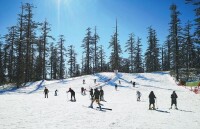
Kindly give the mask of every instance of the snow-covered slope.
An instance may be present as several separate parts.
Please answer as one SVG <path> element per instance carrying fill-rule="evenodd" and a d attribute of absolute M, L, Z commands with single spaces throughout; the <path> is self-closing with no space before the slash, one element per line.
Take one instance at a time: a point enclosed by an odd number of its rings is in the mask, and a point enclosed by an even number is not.
<path fill-rule="evenodd" d="M 0 97 L 0 129 L 79 129 L 181 129 L 185 128 L 190 129 L 200 129 L 200 96 L 195 94 L 187 89 L 177 86 L 174 81 L 167 72 L 159 72 L 157 73 L 144 73 L 136 74 L 120 73 L 116 75 L 113 73 L 103 73 L 55 81 L 41 81 L 30 83 L 27 87 L 16 90 L 13 90 L 9 92 L 1 92 Z M 90 104 L 89 93 L 83 97 L 81 94 L 81 87 L 85 87 L 88 91 L 90 87 L 98 87 L 102 86 L 105 94 L 104 97 L 107 102 L 101 102 L 103 107 L 112 108 L 112 111 L 106 110 L 104 112 L 87 108 Z M 153 90 L 157 98 L 156 106 L 159 110 L 148 110 L 148 94 Z M 169 110 L 171 100 L 170 99 L 170 94 L 175 90 L 178 96 L 178 108 L 181 110 Z M 66 94 L 66 92 L 70 86 L 76 93 L 77 102 L 72 102 L 68 101 L 70 98 L 70 93 Z M 50 91 L 48 99 L 45 99 L 43 93 L 44 87 L 47 87 Z M 140 102 L 136 102 L 136 92 L 137 90 L 141 91 L 142 97 Z M 132 87 L 131 81 L 136 81 L 136 87 Z M 114 85 L 119 84 L 118 91 L 115 90 Z M 54 92 L 57 88 L 58 92 L 58 96 L 54 96 Z M 83 79 L 85 79 L 86 84 L 82 84 Z M 94 79 L 97 79 L 97 83 L 94 85 Z M 96 107 L 97 103 L 94 103 L 94 107 Z M 120 79 L 121 84 L 118 83 Z"/>

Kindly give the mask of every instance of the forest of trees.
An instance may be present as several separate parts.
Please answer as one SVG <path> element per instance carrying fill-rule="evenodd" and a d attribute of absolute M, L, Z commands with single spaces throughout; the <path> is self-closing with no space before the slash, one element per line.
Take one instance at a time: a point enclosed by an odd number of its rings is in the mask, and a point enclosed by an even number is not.
<path fill-rule="evenodd" d="M 133 73 L 161 71 L 173 71 L 174 74 L 177 80 L 180 79 L 180 69 L 185 68 L 188 72 L 191 68 L 196 69 L 200 69 L 200 2 L 196 2 L 195 0 L 185 0 L 186 4 L 193 5 L 194 8 L 195 18 L 185 23 L 181 23 L 180 15 L 181 15 L 176 4 L 172 4 L 169 8 L 170 13 L 169 30 L 165 43 L 159 43 L 158 35 L 155 29 L 151 25 L 147 29 L 148 36 L 147 39 L 147 50 L 144 51 L 144 56 L 142 53 L 142 39 L 133 33 L 128 34 L 125 50 L 123 51 L 120 44 L 120 38 L 117 20 L 116 21 L 114 33 L 111 36 L 110 42 L 108 42 L 111 52 L 106 62 L 106 55 L 103 46 L 98 44 L 100 41 L 100 36 L 95 26 L 94 33 L 90 27 L 87 28 L 81 46 L 83 50 L 81 62 L 77 62 L 77 53 L 75 48 L 73 45 L 65 46 L 64 44 L 66 41 L 64 35 L 60 35 L 57 42 L 54 36 L 50 35 L 51 30 L 51 26 L 46 18 L 42 24 L 34 20 L 33 8 L 35 9 L 34 5 L 27 3 L 21 5 L 17 20 L 15 25 L 8 27 L 6 35 L 0 35 L 0 85 L 8 83 L 15 83 L 18 88 L 24 86 L 27 82 L 48 79 L 63 79 L 67 77 L 73 77 L 88 74 L 93 74 L 99 72 L 103 72 L 117 70 L 121 72 Z M 129 55 L 127 59 L 123 57 L 123 52 L 127 53 Z"/>

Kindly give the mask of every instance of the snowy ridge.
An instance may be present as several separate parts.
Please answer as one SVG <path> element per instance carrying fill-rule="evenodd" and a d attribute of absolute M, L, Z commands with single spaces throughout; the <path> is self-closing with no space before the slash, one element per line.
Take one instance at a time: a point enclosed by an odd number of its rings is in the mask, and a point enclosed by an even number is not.
<path fill-rule="evenodd" d="M 0 129 L 20 129 L 24 128 L 29 129 L 103 129 L 181 129 L 187 127 L 187 129 L 200 129 L 200 123 L 199 119 L 200 113 L 200 96 L 191 92 L 184 88 L 176 85 L 173 79 L 168 72 L 144 73 L 128 74 L 130 73 L 120 73 L 116 74 L 111 72 L 105 72 L 96 74 L 61 80 L 49 81 L 42 81 L 34 82 L 23 88 L 15 90 L 11 92 L 9 91 L 0 93 L 0 98 L 1 102 L 0 107 Z M 104 97 L 107 102 L 101 102 L 105 108 L 111 108 L 111 111 L 100 112 L 96 110 L 92 110 L 88 108 L 84 108 L 83 106 L 89 106 L 91 102 L 89 98 L 89 92 L 86 96 L 81 95 L 81 87 L 88 89 L 102 86 L 105 94 Z M 157 110 L 148 110 L 148 94 L 153 90 L 157 98 L 156 103 Z M 170 104 L 171 103 L 170 96 L 173 90 L 175 90 L 178 96 L 178 108 L 181 110 L 169 110 Z M 68 101 L 70 98 L 70 93 L 66 94 L 66 92 L 70 86 L 76 93 L 77 102 L 72 102 Z M 49 89 L 49 98 L 45 100 L 43 92 L 45 86 Z M 141 91 L 142 95 L 140 103 L 136 101 L 136 92 L 137 90 Z M 133 87 L 131 81 L 136 81 L 136 87 Z M 58 92 L 58 96 L 54 96 L 54 92 L 57 88 Z M 119 86 L 117 92 L 114 87 L 115 83 Z M 85 78 L 86 84 L 82 83 Z M 95 85 L 94 79 L 98 80 Z M 96 102 L 93 107 L 97 107 Z M 121 84 L 118 83 L 120 79 Z"/>

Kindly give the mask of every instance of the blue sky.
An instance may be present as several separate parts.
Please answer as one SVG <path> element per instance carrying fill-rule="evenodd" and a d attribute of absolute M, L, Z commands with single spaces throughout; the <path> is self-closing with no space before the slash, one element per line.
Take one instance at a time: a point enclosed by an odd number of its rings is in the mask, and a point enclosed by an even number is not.
<path fill-rule="evenodd" d="M 100 37 L 99 45 L 103 45 L 106 52 L 108 58 L 110 55 L 110 51 L 108 48 L 108 44 L 114 31 L 115 23 L 117 17 L 118 21 L 119 39 L 123 51 L 125 50 L 124 47 L 130 33 L 133 33 L 141 38 L 142 38 L 143 51 L 144 53 L 146 49 L 147 31 L 147 27 L 152 26 L 157 32 L 159 44 L 163 44 L 165 40 L 168 33 L 168 24 L 170 20 L 170 12 L 169 8 L 172 3 L 177 3 L 178 9 L 181 13 L 180 18 L 183 26 L 187 20 L 193 20 L 194 16 L 193 7 L 190 5 L 186 5 L 184 0 L 0 0 L 0 35 L 5 35 L 7 31 L 6 28 L 13 25 L 16 25 L 17 19 L 17 14 L 20 13 L 20 8 L 21 2 L 25 3 L 28 2 L 32 4 L 38 8 L 34 8 L 34 20 L 38 22 L 42 22 L 46 19 L 51 25 L 52 30 L 50 34 L 57 39 L 60 34 L 64 35 L 66 40 L 65 45 L 66 47 L 72 44 L 75 46 L 77 52 L 79 57 L 81 57 L 82 50 L 81 45 L 87 29 L 89 27 L 91 27 L 94 33 L 94 27 L 97 26 L 97 32 Z M 122 56 L 127 58 L 127 54 L 123 52 Z"/>

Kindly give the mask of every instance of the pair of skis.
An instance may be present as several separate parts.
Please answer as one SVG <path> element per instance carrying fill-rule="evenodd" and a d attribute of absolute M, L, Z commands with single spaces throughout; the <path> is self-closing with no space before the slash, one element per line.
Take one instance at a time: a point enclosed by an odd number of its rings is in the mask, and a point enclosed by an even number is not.
<path fill-rule="evenodd" d="M 99 111 L 101 111 L 105 112 L 107 110 L 112 111 L 112 109 L 110 108 L 101 107 L 101 109 L 98 107 L 94 108 L 89 106 L 84 106 L 83 104 L 83 108 L 84 107 L 92 109 Z"/>
<path fill-rule="evenodd" d="M 161 110 L 157 108 L 153 109 L 148 109 L 150 110 L 154 110 L 160 112 L 166 113 L 170 113 L 170 112 L 163 110 Z"/>

